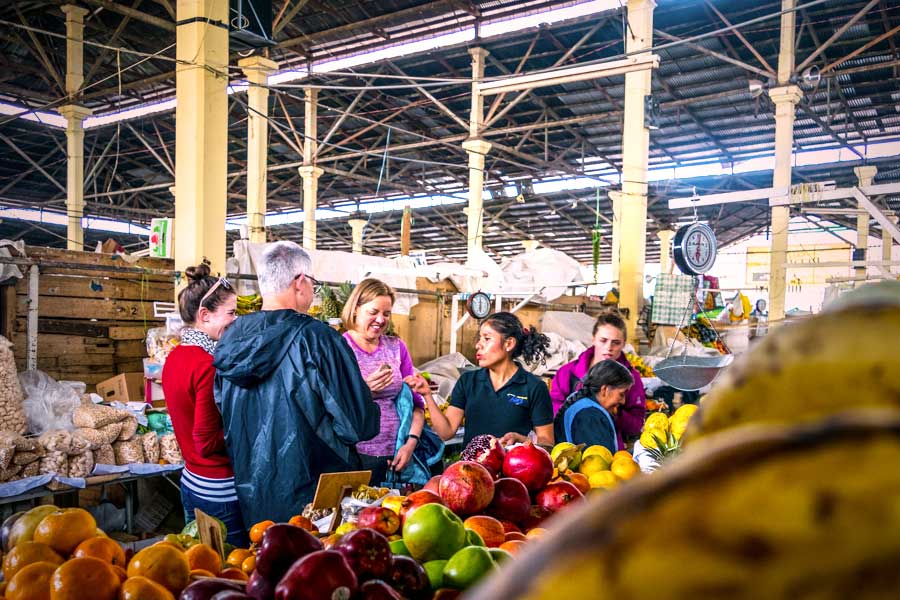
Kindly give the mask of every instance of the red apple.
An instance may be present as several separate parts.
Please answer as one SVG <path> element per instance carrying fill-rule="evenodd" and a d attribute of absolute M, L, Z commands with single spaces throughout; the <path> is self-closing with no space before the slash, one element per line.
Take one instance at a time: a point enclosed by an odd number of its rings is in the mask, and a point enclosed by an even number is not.
<path fill-rule="evenodd" d="M 563 508 L 568 504 L 581 499 L 584 497 L 581 491 L 572 483 L 565 481 L 558 481 L 547 484 L 536 496 L 536 503 L 552 512 L 555 512 Z"/>
<path fill-rule="evenodd" d="M 263 535 L 256 558 L 256 570 L 271 581 L 278 581 L 293 563 L 298 559 L 310 553 L 323 548 L 322 542 L 306 530 L 299 527 L 283 523 L 279 523 L 268 528 Z"/>
<path fill-rule="evenodd" d="M 478 463 L 470 461 L 460 461 L 447 468 L 441 477 L 440 486 L 440 495 L 445 505 L 455 513 L 461 515 L 469 515 L 478 513 L 485 509 L 491 502 L 494 496 L 494 482 L 493 477 L 486 467 Z"/>
<path fill-rule="evenodd" d="M 361 510 L 358 516 L 358 526 L 361 528 L 370 528 L 386 536 L 394 535 L 400 527 L 400 520 L 399 515 L 392 510 L 379 506 L 377 507 L 368 507 Z"/>
<path fill-rule="evenodd" d="M 403 597 L 395 590 L 382 580 L 371 580 L 362 584 L 357 600 L 403 600 Z"/>
<path fill-rule="evenodd" d="M 517 479 L 523 483 L 529 491 L 533 493 L 543 488 L 551 479 L 553 472 L 553 463 L 548 452 L 542 448 L 529 441 L 523 445 L 515 447 L 506 453 L 503 466 L 503 475 Z"/>
<path fill-rule="evenodd" d="M 408 495 L 403 501 L 401 505 L 400 515 L 401 523 L 404 523 L 406 520 L 415 510 L 424 505 L 433 503 L 444 504 L 441 497 L 436 493 L 423 489 Z"/>
<path fill-rule="evenodd" d="M 388 576 L 391 566 L 391 553 L 389 543 L 386 537 L 373 529 L 364 528 L 351 531 L 346 534 L 333 546 L 333 550 L 341 553 L 347 561 L 353 571 L 361 581 L 372 579 L 382 579 Z"/>
<path fill-rule="evenodd" d="M 275 586 L 277 582 L 273 583 L 260 574 L 258 570 L 254 570 L 249 579 L 246 586 L 246 594 L 255 600 L 274 600 Z"/>
<path fill-rule="evenodd" d="M 428 490 L 434 492 L 435 494 L 439 494 L 439 483 L 442 475 L 434 475 L 423 487 L 424 490 Z"/>
<path fill-rule="evenodd" d="M 518 523 L 526 516 L 531 505 L 529 492 L 524 483 L 515 478 L 499 478 L 495 483 L 494 497 L 484 512 L 498 519 Z"/>
<path fill-rule="evenodd" d="M 466 461 L 474 461 L 485 466 L 494 477 L 498 476 L 501 470 L 505 456 L 505 451 L 498 438 L 488 434 L 482 434 L 472 438 L 461 454 L 461 460 Z"/>
<path fill-rule="evenodd" d="M 427 597 L 430 592 L 430 583 L 424 568 L 415 560 L 410 557 L 395 555 L 393 558 L 390 579 L 390 584 L 404 597 L 410 600 L 419 600 Z"/>
<path fill-rule="evenodd" d="M 450 588 L 442 588 L 437 590 L 431 600 L 457 600 L 461 596 L 462 592 L 458 590 Z"/>
<path fill-rule="evenodd" d="M 543 521 L 550 517 L 552 513 L 545 507 L 538 505 L 532 505 L 529 510 L 528 514 L 519 524 L 522 530 L 526 532 L 531 529 L 540 526 Z"/>
<path fill-rule="evenodd" d="M 356 594 L 358 587 L 358 579 L 341 553 L 331 550 L 320 550 L 309 554 L 296 561 L 288 570 L 275 589 L 275 600 L 349 600 Z"/>

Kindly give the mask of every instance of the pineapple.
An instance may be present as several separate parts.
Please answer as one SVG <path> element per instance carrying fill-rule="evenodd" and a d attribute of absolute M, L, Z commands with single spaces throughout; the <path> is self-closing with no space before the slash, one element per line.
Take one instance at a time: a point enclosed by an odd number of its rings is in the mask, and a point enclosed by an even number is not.
<path fill-rule="evenodd" d="M 328 284 L 323 284 L 320 289 L 321 309 L 320 320 L 326 321 L 330 318 L 340 318 L 343 306 L 343 302 L 339 301 L 333 289 Z"/>

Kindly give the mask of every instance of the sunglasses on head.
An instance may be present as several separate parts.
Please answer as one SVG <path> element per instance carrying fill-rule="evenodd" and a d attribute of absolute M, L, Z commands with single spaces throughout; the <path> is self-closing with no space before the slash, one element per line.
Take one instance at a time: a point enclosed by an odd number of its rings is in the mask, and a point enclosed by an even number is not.
<path fill-rule="evenodd" d="M 206 293 L 201 299 L 199 306 L 203 306 L 206 301 L 212 296 L 219 287 L 223 288 L 230 291 L 234 289 L 233 288 L 229 281 L 225 277 L 220 277 L 210 288 Z"/>

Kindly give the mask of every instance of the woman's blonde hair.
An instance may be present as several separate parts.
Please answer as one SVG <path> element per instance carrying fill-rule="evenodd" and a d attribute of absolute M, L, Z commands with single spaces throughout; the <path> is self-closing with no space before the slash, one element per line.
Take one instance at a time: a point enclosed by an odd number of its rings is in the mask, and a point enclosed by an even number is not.
<path fill-rule="evenodd" d="M 349 330 L 354 328 L 356 324 L 356 314 L 360 306 L 369 302 L 380 296 L 386 296 L 390 298 L 392 305 L 396 300 L 396 295 L 392 287 L 377 279 L 369 278 L 362 281 L 356 285 L 347 300 L 343 308 L 341 316 L 345 329 Z"/>

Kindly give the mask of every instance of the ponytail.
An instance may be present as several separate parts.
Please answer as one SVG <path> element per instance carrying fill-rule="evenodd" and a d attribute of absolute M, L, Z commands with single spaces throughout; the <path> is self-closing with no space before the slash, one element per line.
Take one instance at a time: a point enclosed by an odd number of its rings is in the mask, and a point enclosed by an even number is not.
<path fill-rule="evenodd" d="M 489 316 L 481 322 L 481 326 L 488 325 L 497 332 L 505 339 L 510 338 L 514 339 L 516 343 L 511 352 L 511 357 L 515 359 L 521 357 L 527 364 L 544 363 L 549 356 L 549 349 L 550 341 L 547 336 L 539 332 L 534 328 L 525 328 L 517 316 L 508 312 L 500 312 Z"/>

